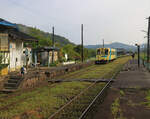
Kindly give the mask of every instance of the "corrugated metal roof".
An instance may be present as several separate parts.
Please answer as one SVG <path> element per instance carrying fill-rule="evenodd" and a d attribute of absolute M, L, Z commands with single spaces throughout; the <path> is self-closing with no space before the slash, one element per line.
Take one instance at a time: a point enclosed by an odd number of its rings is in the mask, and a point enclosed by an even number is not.
<path fill-rule="evenodd" d="M 38 39 L 24 33 L 19 31 L 17 25 L 12 23 L 0 18 L 0 28 L 2 32 L 5 32 L 12 36 L 13 36 L 21 40 L 30 41 L 38 41 Z"/>
<path fill-rule="evenodd" d="M 9 30 L 6 32 L 10 34 L 8 35 L 11 35 L 23 40 L 28 41 L 38 41 L 38 39 L 29 35 L 26 34 L 17 30 Z"/>
<path fill-rule="evenodd" d="M 15 28 L 17 28 L 17 25 L 7 21 L 2 19 L 0 19 L 0 25 L 7 26 Z"/>
<path fill-rule="evenodd" d="M 52 50 L 56 51 L 59 51 L 60 49 L 56 47 L 52 47 L 44 46 L 46 47 L 42 47 L 34 48 L 33 51 L 37 52 L 41 52 L 48 51 L 46 52 L 50 51 L 54 51 Z"/>

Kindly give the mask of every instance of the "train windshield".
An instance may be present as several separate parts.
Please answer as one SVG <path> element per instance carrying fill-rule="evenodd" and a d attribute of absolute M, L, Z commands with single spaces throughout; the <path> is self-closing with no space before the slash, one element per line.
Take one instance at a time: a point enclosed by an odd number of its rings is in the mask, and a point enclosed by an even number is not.
<path fill-rule="evenodd" d="M 101 53 L 100 49 L 97 50 L 97 55 L 100 55 Z"/>
<path fill-rule="evenodd" d="M 98 49 L 97 51 L 97 55 L 108 55 L 108 49 Z"/>

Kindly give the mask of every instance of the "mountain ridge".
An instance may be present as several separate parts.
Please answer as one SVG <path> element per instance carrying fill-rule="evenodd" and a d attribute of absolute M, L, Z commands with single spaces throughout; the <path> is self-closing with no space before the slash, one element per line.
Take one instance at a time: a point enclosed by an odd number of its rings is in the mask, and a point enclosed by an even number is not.
<path fill-rule="evenodd" d="M 131 45 L 126 44 L 118 42 L 116 42 L 109 44 L 105 44 L 104 47 L 109 48 L 122 48 L 128 51 L 135 51 L 136 49 L 136 47 Z M 85 45 L 85 48 L 94 49 L 98 48 L 102 48 L 104 46 L 101 44 L 97 44 L 99 45 Z"/>

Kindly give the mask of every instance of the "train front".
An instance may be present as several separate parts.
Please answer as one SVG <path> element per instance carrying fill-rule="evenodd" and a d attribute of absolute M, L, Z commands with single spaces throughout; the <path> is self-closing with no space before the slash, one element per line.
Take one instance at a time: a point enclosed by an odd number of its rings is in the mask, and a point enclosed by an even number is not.
<path fill-rule="evenodd" d="M 98 48 L 96 51 L 96 59 L 95 64 L 107 63 L 105 62 L 107 62 L 108 52 L 108 48 Z"/>

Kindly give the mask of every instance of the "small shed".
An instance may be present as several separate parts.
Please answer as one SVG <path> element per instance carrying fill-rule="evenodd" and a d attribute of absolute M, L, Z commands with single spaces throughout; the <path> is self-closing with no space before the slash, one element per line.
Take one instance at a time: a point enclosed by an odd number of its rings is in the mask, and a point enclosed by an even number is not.
<path fill-rule="evenodd" d="M 35 66 L 37 63 L 39 64 L 43 66 L 44 66 L 48 65 L 49 67 L 49 64 L 54 62 L 58 60 L 58 58 L 59 48 L 55 47 L 40 47 L 33 49 L 33 50 L 35 62 Z"/>

